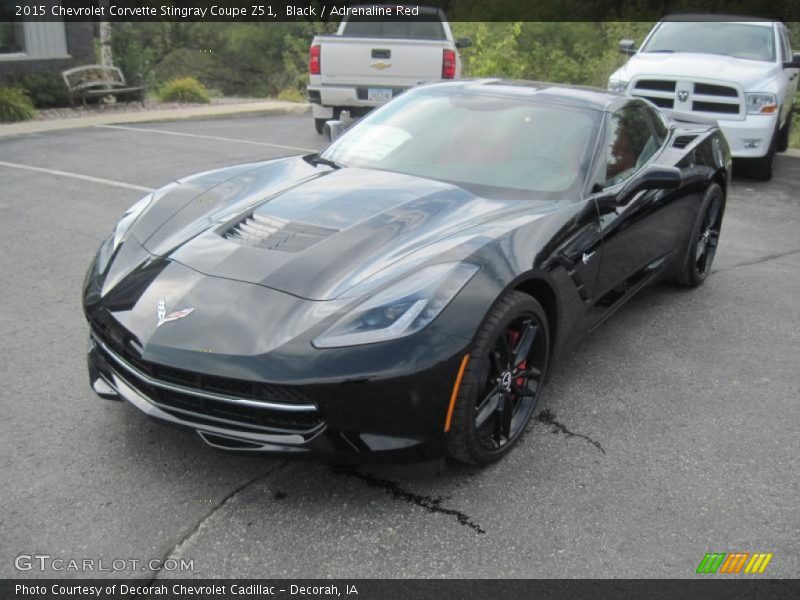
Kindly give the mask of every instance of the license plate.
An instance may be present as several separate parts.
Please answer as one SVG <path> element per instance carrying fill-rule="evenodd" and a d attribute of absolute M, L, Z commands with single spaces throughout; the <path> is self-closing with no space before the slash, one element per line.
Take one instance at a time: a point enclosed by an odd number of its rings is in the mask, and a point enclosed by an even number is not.
<path fill-rule="evenodd" d="M 392 99 L 392 90 L 384 88 L 368 88 L 367 98 L 369 102 L 370 101 L 384 102 Z"/>

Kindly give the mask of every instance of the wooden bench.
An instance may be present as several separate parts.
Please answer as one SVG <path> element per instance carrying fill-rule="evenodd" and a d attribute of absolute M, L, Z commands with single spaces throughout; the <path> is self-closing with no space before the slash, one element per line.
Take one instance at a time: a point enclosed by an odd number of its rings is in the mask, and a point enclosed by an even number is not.
<path fill-rule="evenodd" d="M 86 65 L 61 72 L 72 104 L 79 99 L 86 105 L 88 99 L 95 98 L 100 98 L 111 95 L 127 101 L 137 100 L 144 104 L 145 96 L 145 90 L 143 86 L 129 86 L 126 82 L 124 76 L 119 68 L 99 65 Z"/>

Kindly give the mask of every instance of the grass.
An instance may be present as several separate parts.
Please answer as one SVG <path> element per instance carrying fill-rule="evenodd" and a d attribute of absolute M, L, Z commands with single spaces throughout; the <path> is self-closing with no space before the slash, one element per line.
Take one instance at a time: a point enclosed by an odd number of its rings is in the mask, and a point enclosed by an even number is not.
<path fill-rule="evenodd" d="M 793 117 L 793 122 L 790 137 L 789 143 L 789 147 L 794 148 L 800 149 L 800 113 L 796 112 Z"/>
<path fill-rule="evenodd" d="M 0 87 L 0 122 L 12 122 L 33 119 L 36 115 L 36 111 L 30 99 L 25 90 L 15 87 Z"/>
<path fill-rule="evenodd" d="M 210 103 L 210 97 L 208 91 L 198 80 L 193 77 L 182 77 L 184 78 L 173 79 L 162 87 L 159 93 L 159 97 L 162 102 L 203 103 Z"/>

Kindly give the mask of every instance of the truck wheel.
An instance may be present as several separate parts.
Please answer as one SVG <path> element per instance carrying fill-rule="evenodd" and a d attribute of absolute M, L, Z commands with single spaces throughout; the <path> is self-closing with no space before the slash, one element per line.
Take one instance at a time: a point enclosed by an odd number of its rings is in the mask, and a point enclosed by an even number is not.
<path fill-rule="evenodd" d="M 317 133 L 318 134 L 322 135 L 324 126 L 328 119 L 321 119 L 315 118 L 314 121 L 315 129 Z"/>
<path fill-rule="evenodd" d="M 794 114 L 794 107 L 787 117 L 787 121 L 779 133 L 777 145 L 777 152 L 784 152 L 788 149 L 790 140 L 791 130 Z"/>

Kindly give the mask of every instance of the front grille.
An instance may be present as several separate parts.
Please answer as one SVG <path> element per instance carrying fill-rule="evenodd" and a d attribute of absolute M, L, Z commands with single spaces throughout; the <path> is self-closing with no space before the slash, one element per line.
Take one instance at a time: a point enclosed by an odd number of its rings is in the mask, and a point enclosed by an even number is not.
<path fill-rule="evenodd" d="M 736 89 L 731 87 L 704 83 L 695 83 L 694 88 L 694 93 L 698 94 L 716 96 L 731 97 L 735 98 L 738 97 L 738 93 Z"/>
<path fill-rule="evenodd" d="M 693 111 L 702 112 L 732 114 L 739 114 L 739 108 L 738 104 L 734 104 L 702 101 L 694 101 L 692 104 Z"/>
<path fill-rule="evenodd" d="M 114 372 L 161 409 L 182 419 L 201 425 L 226 423 L 242 430 L 308 434 L 321 428 L 324 424 L 321 414 L 315 409 L 313 401 L 299 388 L 208 375 L 166 366 L 143 360 L 134 347 L 135 341 L 126 331 L 117 325 L 106 323 L 104 327 L 93 322 L 93 335 L 101 344 L 96 345 L 96 350 Z M 240 403 L 235 400 L 281 404 L 286 408 Z M 124 361 L 135 373 L 119 364 L 119 360 Z M 218 395 L 220 399 L 209 397 L 205 395 Z"/>
<path fill-rule="evenodd" d="M 223 235 L 227 239 L 245 245 L 271 250 L 277 250 L 287 252 L 299 252 L 306 249 L 338 232 L 337 230 L 325 228 L 299 222 L 290 222 L 256 213 L 252 213 L 228 229 Z"/>
<path fill-rule="evenodd" d="M 657 106 L 661 108 L 673 108 L 674 104 L 674 100 L 666 98 L 645 96 L 640 96 L 645 98 L 653 103 Z"/>
<path fill-rule="evenodd" d="M 675 81 L 667 80 L 638 80 L 635 86 L 635 89 L 653 90 L 656 91 L 673 92 L 675 91 L 676 83 Z"/>
<path fill-rule="evenodd" d="M 738 88 L 726 85 L 670 79 L 642 79 L 634 82 L 631 92 L 633 95 L 647 99 L 660 108 L 723 115 L 743 115 L 743 98 Z"/>

